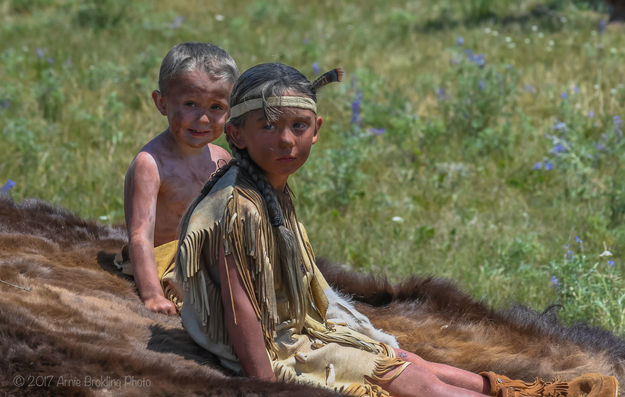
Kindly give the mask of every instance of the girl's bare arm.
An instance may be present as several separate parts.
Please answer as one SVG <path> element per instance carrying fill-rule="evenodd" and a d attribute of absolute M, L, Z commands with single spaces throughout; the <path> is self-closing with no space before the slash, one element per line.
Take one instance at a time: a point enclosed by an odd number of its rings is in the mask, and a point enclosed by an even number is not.
<path fill-rule="evenodd" d="M 265 380 L 276 381 L 265 345 L 260 321 L 257 317 L 250 300 L 245 290 L 232 255 L 224 256 L 222 247 L 219 262 L 222 301 L 224 306 L 224 317 L 233 347 L 247 376 Z"/>

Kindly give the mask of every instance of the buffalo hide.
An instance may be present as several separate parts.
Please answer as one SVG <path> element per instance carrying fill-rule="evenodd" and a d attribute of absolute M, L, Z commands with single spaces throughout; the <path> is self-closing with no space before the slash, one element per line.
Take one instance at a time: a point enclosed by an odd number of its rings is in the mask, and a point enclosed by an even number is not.
<path fill-rule="evenodd" d="M 127 240 L 123 229 L 85 221 L 65 210 L 37 200 L 27 200 L 18 205 L 5 198 L 0 198 L 0 390 L 9 395 L 293 395 L 318 396 L 335 395 L 329 391 L 301 386 L 257 381 L 232 376 L 217 365 L 213 357 L 193 343 L 182 328 L 179 317 L 150 313 L 142 304 L 131 279 L 120 274 L 113 265 L 113 258 Z M 403 348 L 414 352 L 429 360 L 446 363 L 473 371 L 494 370 L 512 377 L 530 380 L 537 376 L 569 378 L 585 372 L 603 372 L 624 380 L 625 343 L 610 332 L 580 324 L 564 327 L 551 310 L 541 314 L 521 306 L 503 311 L 496 311 L 462 293 L 450 281 L 415 277 L 396 285 L 319 261 L 319 265 L 329 282 L 339 290 L 352 296 L 358 309 L 370 318 L 375 326 L 395 335 Z"/>

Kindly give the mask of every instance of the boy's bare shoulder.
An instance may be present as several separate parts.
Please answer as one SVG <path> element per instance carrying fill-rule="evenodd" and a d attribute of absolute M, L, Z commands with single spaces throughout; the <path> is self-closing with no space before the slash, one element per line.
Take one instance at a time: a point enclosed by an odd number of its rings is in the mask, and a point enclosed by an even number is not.
<path fill-rule="evenodd" d="M 159 163 L 162 156 L 161 154 L 165 149 L 162 134 L 159 134 L 142 147 L 132 161 L 127 172 L 127 176 L 133 177 L 138 173 L 159 173 Z"/>
<path fill-rule="evenodd" d="M 155 137 L 145 144 L 139 151 L 137 155 L 138 156 L 142 154 L 147 154 L 156 160 L 161 157 L 165 153 L 170 151 L 171 144 L 168 140 L 167 130 L 165 131 Z"/>

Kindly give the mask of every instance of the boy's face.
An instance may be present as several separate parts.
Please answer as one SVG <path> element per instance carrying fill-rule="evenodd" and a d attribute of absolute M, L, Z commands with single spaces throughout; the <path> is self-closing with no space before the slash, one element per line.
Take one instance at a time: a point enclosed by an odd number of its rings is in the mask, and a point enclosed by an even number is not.
<path fill-rule="evenodd" d="M 248 153 L 252 159 L 264 172 L 269 183 L 276 189 L 283 189 L 287 181 L 287 178 L 303 165 L 309 156 L 312 145 L 317 141 L 319 129 L 323 120 L 310 110 L 305 109 L 288 107 L 282 109 L 283 113 L 275 123 L 269 124 L 266 120 L 262 109 L 251 111 L 246 116 L 245 123 L 240 129 L 229 123 L 226 127 L 229 135 L 234 144 L 240 149 L 247 149 Z"/>
<path fill-rule="evenodd" d="M 179 145 L 195 148 L 201 148 L 219 137 L 223 131 L 225 122 L 229 116 L 229 109 L 228 102 L 232 84 L 224 79 L 218 79 L 197 69 L 177 75 L 170 80 L 165 95 L 155 90 L 152 95 L 156 106 L 163 115 L 167 116 L 169 124 L 169 130 Z"/>

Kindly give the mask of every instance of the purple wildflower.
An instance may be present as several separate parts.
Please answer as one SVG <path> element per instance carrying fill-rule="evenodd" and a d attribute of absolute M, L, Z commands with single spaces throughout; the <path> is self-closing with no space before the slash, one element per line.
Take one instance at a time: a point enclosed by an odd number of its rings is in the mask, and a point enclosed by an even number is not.
<path fill-rule="evenodd" d="M 562 122 L 558 122 L 553 126 L 553 130 L 558 131 L 566 131 L 567 125 L 566 127 L 566 123 Z"/>
<path fill-rule="evenodd" d="M 181 26 L 185 19 L 183 16 L 176 16 L 174 20 L 169 26 L 170 29 L 175 29 Z"/>
<path fill-rule="evenodd" d="M 320 73 L 320 67 L 318 63 L 316 61 L 312 63 L 312 69 L 314 74 L 317 75 Z"/>
<path fill-rule="evenodd" d="M 476 64 L 481 67 L 483 67 L 485 64 L 486 63 L 484 54 L 478 54 L 473 57 L 472 61 Z"/>
<path fill-rule="evenodd" d="M 616 263 L 612 260 L 608 260 L 607 262 L 610 267 L 613 267 L 615 264 Z"/>
<path fill-rule="evenodd" d="M 613 122 L 615 126 L 615 130 L 619 137 L 622 137 L 623 134 L 621 129 L 622 125 L 622 121 L 620 116 L 619 115 L 615 115 L 613 118 Z"/>
<path fill-rule="evenodd" d="M 601 143 L 595 143 L 595 148 L 599 151 L 605 151 L 607 149 L 605 145 Z"/>
<path fill-rule="evenodd" d="M 478 83 L 478 87 L 480 90 L 484 90 L 485 86 L 485 82 L 483 78 L 481 78 Z"/>
<path fill-rule="evenodd" d="M 567 99 L 568 97 L 568 93 L 565 91 L 561 93 L 560 96 L 563 100 Z"/>
<path fill-rule="evenodd" d="M 549 171 L 554 169 L 554 165 L 550 162 L 549 161 L 545 161 L 544 168 L 544 170 Z"/>
<path fill-rule="evenodd" d="M 529 84 L 525 84 L 524 88 L 526 92 L 533 93 L 537 92 L 536 91 L 536 90 L 533 86 Z"/>
<path fill-rule="evenodd" d="M 595 116 L 595 115 L 594 111 L 590 110 L 587 113 L 587 117 L 590 118 L 594 118 Z"/>
<path fill-rule="evenodd" d="M 457 45 L 462 46 L 464 43 L 464 38 L 460 36 L 460 37 L 457 38 Z"/>
<path fill-rule="evenodd" d="M 576 84 L 573 88 L 573 92 L 576 94 L 579 94 L 580 91 L 578 86 Z"/>
<path fill-rule="evenodd" d="M 359 91 L 356 96 L 356 98 L 352 101 L 351 108 L 352 106 L 352 111 L 351 124 L 357 125 L 358 127 L 362 127 L 361 110 L 362 96 L 362 92 Z"/>
<path fill-rule="evenodd" d="M 538 161 L 540 162 L 535 163 L 533 167 L 531 168 L 534 170 L 538 170 L 542 169 L 543 166 L 541 161 Z"/>
<path fill-rule="evenodd" d="M 10 179 L 9 179 L 0 190 L 0 193 L 3 194 L 8 194 L 11 189 L 15 186 L 15 182 Z"/>
<path fill-rule="evenodd" d="M 53 64 L 54 62 L 53 58 L 49 57 L 48 56 L 47 61 L 49 64 Z"/>
<path fill-rule="evenodd" d="M 4 100 L 0 100 L 0 110 L 3 109 L 10 108 L 11 106 L 11 102 L 9 100 L 3 99 Z"/>
<path fill-rule="evenodd" d="M 36 50 L 36 54 L 38 58 L 43 58 L 44 56 L 44 50 L 43 50 L 39 47 L 37 47 Z"/>
<path fill-rule="evenodd" d="M 307 37 L 306 36 L 303 40 L 303 44 L 307 45 L 310 44 L 310 39 Z"/>
<path fill-rule="evenodd" d="M 558 143 L 552 148 L 551 153 L 553 154 L 557 154 L 562 153 L 566 151 L 566 149 L 562 144 Z"/>
<path fill-rule="evenodd" d="M 605 19 L 601 19 L 599 22 L 598 30 L 599 34 L 603 34 L 605 32 L 607 24 L 607 22 Z"/>
<path fill-rule="evenodd" d="M 551 281 L 553 289 L 559 289 L 561 284 L 558 278 L 554 275 L 552 275 Z"/>
<path fill-rule="evenodd" d="M 383 135 L 385 132 L 385 128 L 376 128 L 374 127 L 370 129 L 370 132 L 374 135 Z"/>
<path fill-rule="evenodd" d="M 486 62 L 484 54 L 474 54 L 472 50 L 467 48 L 464 51 L 469 61 L 474 63 L 481 67 L 482 66 L 484 66 Z"/>
<path fill-rule="evenodd" d="M 446 92 L 444 88 L 440 87 L 437 92 L 438 98 L 441 101 L 445 101 L 449 99 L 449 98 L 446 94 Z"/>

